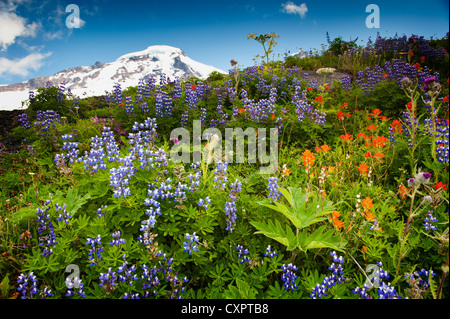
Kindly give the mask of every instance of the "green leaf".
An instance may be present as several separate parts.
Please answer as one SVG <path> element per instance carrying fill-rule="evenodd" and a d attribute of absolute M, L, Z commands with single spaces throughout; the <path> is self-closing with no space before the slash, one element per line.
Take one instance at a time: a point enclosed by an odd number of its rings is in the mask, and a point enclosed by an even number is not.
<path fill-rule="evenodd" d="M 341 245 L 341 237 L 338 235 L 333 235 L 334 229 L 327 230 L 329 231 L 324 232 L 326 225 L 323 225 L 316 230 L 313 234 L 309 234 L 308 232 L 304 231 L 299 235 L 299 245 L 298 247 L 302 250 L 306 252 L 307 250 L 321 248 L 329 248 L 340 251 L 343 251 L 343 247 L 345 246 L 346 242 L 343 241 Z"/>
<path fill-rule="evenodd" d="M 2 284 L 1 291 L 2 298 L 6 299 L 8 297 L 10 285 L 9 287 L 9 278 L 7 273 L 2 281 L 1 286 Z"/>
<path fill-rule="evenodd" d="M 268 237 L 277 241 L 287 247 L 289 251 L 293 250 L 297 245 L 297 241 L 296 237 L 291 228 L 287 224 L 285 230 L 283 230 L 282 226 L 278 220 L 275 221 L 275 225 L 270 219 L 267 224 L 263 222 L 258 222 L 254 221 L 250 222 L 257 230 L 256 234 L 261 233 Z"/>
<path fill-rule="evenodd" d="M 327 201 L 322 203 L 318 196 L 312 196 L 314 193 L 303 193 L 302 188 L 296 188 L 290 187 L 287 189 L 278 188 L 283 196 L 289 203 L 290 207 L 288 207 L 281 203 L 275 201 L 275 205 L 269 205 L 259 201 L 259 204 L 265 206 L 281 213 L 289 219 L 296 228 L 302 229 L 318 222 L 325 220 L 323 216 L 331 213 L 334 209 L 332 202 Z"/>
<path fill-rule="evenodd" d="M 236 280 L 236 286 L 231 285 L 229 286 L 229 290 L 224 292 L 226 298 L 229 299 L 256 299 L 256 297 L 257 293 L 255 289 L 250 286 L 249 284 L 242 280 L 238 278 Z"/>

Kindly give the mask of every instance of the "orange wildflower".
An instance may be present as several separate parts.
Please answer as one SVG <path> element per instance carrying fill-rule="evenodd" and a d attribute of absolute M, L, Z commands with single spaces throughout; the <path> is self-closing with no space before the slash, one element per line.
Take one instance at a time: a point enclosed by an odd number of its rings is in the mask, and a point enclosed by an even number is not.
<path fill-rule="evenodd" d="M 292 172 L 285 166 L 283 166 L 282 176 L 287 176 L 291 174 Z"/>
<path fill-rule="evenodd" d="M 376 218 L 375 217 L 372 212 L 367 212 L 366 211 L 365 216 L 368 221 L 372 221 Z"/>
<path fill-rule="evenodd" d="M 325 144 L 320 147 L 323 152 L 327 152 L 328 151 L 332 149 L 328 146 L 330 145 Z"/>
<path fill-rule="evenodd" d="M 341 135 L 340 138 L 344 141 L 348 141 L 352 140 L 352 135 L 348 134 L 343 134 L 345 135 Z"/>
<path fill-rule="evenodd" d="M 338 219 L 340 217 L 340 213 L 338 211 L 334 211 L 332 214 L 332 218 L 330 219 L 334 222 L 333 223 L 338 229 L 343 227 L 344 225 L 344 223 Z"/>
<path fill-rule="evenodd" d="M 369 166 L 363 163 L 364 164 L 361 164 L 357 167 L 361 174 L 364 175 L 366 174 L 369 168 Z"/>
<path fill-rule="evenodd" d="M 366 154 L 365 152 L 365 157 L 368 158 L 373 157 L 372 152 L 367 152 Z"/>
<path fill-rule="evenodd" d="M 407 195 L 408 197 L 409 191 L 405 186 L 401 185 L 398 193 L 403 199 L 406 199 Z"/>
<path fill-rule="evenodd" d="M 271 114 L 271 118 L 274 119 L 275 119 L 276 115 L 275 117 L 275 114 Z"/>
<path fill-rule="evenodd" d="M 192 89 L 196 89 L 197 88 L 196 85 L 192 85 L 191 88 Z"/>
<path fill-rule="evenodd" d="M 314 166 L 315 158 L 314 154 L 309 150 L 307 148 L 302 154 L 303 164 L 306 168 L 306 170 L 308 170 Z"/>
<path fill-rule="evenodd" d="M 322 103 L 324 99 L 322 98 L 324 97 L 318 96 L 317 96 L 315 100 L 316 102 L 321 103 Z"/>
<path fill-rule="evenodd" d="M 381 158 L 385 157 L 385 155 L 381 153 L 377 152 L 373 155 L 378 159 L 382 159 Z"/>
<path fill-rule="evenodd" d="M 343 119 L 344 115 L 345 114 L 341 111 L 340 110 L 337 114 L 337 118 L 339 119 Z"/>
<path fill-rule="evenodd" d="M 382 148 L 386 146 L 386 142 L 388 141 L 388 138 L 383 136 L 376 136 L 372 138 L 373 143 L 371 145 L 377 148 Z"/>
<path fill-rule="evenodd" d="M 372 124 L 368 126 L 367 129 L 367 130 L 371 131 L 375 131 L 377 127 L 378 126 L 376 126 L 373 124 Z"/>
<path fill-rule="evenodd" d="M 390 126 L 394 131 L 396 133 L 401 134 L 403 131 L 402 125 L 400 121 L 398 120 L 393 120 L 393 121 L 390 125 Z"/>
<path fill-rule="evenodd" d="M 375 117 L 379 116 L 382 112 L 380 109 L 376 108 L 377 109 L 372 110 L 372 114 L 371 115 Z"/>
<path fill-rule="evenodd" d="M 432 187 L 437 190 L 441 188 L 445 191 L 446 189 L 447 191 L 447 184 L 443 184 L 442 182 L 438 182 L 437 184 Z"/>
<path fill-rule="evenodd" d="M 245 109 L 243 108 L 239 108 L 238 112 L 239 110 L 239 113 L 241 113 L 245 112 Z"/>
<path fill-rule="evenodd" d="M 368 212 L 374 205 L 373 206 L 373 201 L 370 197 L 366 197 L 366 198 L 362 200 L 362 206 L 364 207 L 366 212 Z"/>

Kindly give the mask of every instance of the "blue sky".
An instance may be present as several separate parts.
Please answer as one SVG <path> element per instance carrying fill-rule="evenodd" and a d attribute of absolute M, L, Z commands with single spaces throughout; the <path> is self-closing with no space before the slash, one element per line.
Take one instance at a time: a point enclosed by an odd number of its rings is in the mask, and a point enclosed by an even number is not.
<path fill-rule="evenodd" d="M 197 0 L 135 1 L 93 0 L 89 1 L 75 0 L 45 0 L 41 1 L 25 0 L 0 0 L 0 85 L 21 82 L 37 76 L 50 75 L 67 68 L 84 65 L 91 65 L 98 61 L 105 63 L 114 61 L 123 54 L 142 50 L 151 45 L 165 44 L 180 48 L 192 59 L 228 71 L 230 59 L 235 59 L 244 67 L 254 65 L 253 57 L 263 50 L 255 40 L 246 40 L 249 33 L 260 34 L 274 32 L 279 35 L 278 44 L 274 51 L 283 55 L 286 51 L 296 52 L 300 48 L 306 50 L 317 48 L 326 43 L 325 35 L 328 30 L 332 39 L 340 35 L 346 40 L 358 38 L 366 42 L 370 35 L 374 39 L 378 31 L 382 36 L 407 35 L 415 34 L 426 36 L 443 37 L 449 29 L 449 2 L 442 0 L 417 1 L 355 0 L 349 1 L 267 0 L 213 1 Z M 365 11 L 367 4 L 376 4 L 380 11 L 380 28 L 367 28 L 365 22 L 368 15 Z M 67 29 L 66 18 L 71 14 L 64 11 L 69 4 L 77 4 L 80 10 L 80 28 Z"/>

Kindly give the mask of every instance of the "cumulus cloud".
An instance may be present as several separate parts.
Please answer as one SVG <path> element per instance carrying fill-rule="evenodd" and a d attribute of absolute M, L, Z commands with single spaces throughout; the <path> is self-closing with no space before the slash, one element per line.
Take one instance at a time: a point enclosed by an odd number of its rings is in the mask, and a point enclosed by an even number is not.
<path fill-rule="evenodd" d="M 10 45 L 14 44 L 18 37 L 35 37 L 40 27 L 40 23 L 34 22 L 28 25 L 25 18 L 19 16 L 14 12 L 4 10 L 0 10 L 0 51 L 5 51 Z"/>
<path fill-rule="evenodd" d="M 0 77 L 7 74 L 11 75 L 28 76 L 32 70 L 37 71 L 43 64 L 45 59 L 51 55 L 51 53 L 44 53 L 34 52 L 22 58 L 10 59 L 5 58 L 0 56 Z"/>
<path fill-rule="evenodd" d="M 283 4 L 282 5 L 282 12 L 284 12 L 290 14 L 296 14 L 300 15 L 301 19 L 305 17 L 307 12 L 308 12 L 308 7 L 307 9 L 306 3 L 302 3 L 301 5 L 297 5 L 294 3 L 290 1 L 287 2 Z"/>

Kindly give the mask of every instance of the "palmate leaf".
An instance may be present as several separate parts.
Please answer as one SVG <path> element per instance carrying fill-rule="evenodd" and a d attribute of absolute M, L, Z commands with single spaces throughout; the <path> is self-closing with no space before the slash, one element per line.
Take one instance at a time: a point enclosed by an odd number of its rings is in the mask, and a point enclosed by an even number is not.
<path fill-rule="evenodd" d="M 251 224 L 258 230 L 256 234 L 260 233 L 265 235 L 265 236 L 277 241 L 283 245 L 286 246 L 288 251 L 295 249 L 297 246 L 297 238 L 290 227 L 286 225 L 285 230 L 277 219 L 274 224 L 270 219 L 268 222 L 269 223 L 252 221 Z"/>
<path fill-rule="evenodd" d="M 311 249 L 326 248 L 330 248 L 335 250 L 342 251 L 346 243 L 345 241 L 341 241 L 341 237 L 338 235 L 333 235 L 334 230 L 332 229 L 325 232 L 326 224 L 317 229 L 314 233 L 310 234 L 308 232 L 304 231 L 299 235 L 298 240 L 298 248 L 303 251 L 307 252 L 306 251 Z"/>
<path fill-rule="evenodd" d="M 287 189 L 278 188 L 283 196 L 289 203 L 290 207 L 276 201 L 274 206 L 260 202 L 258 203 L 281 213 L 289 219 L 296 228 L 302 229 L 318 222 L 325 220 L 323 216 L 331 213 L 334 209 L 332 202 L 328 201 L 321 203 L 319 198 L 312 196 L 315 193 L 303 193 L 302 188 L 296 188 L 290 187 Z"/>

